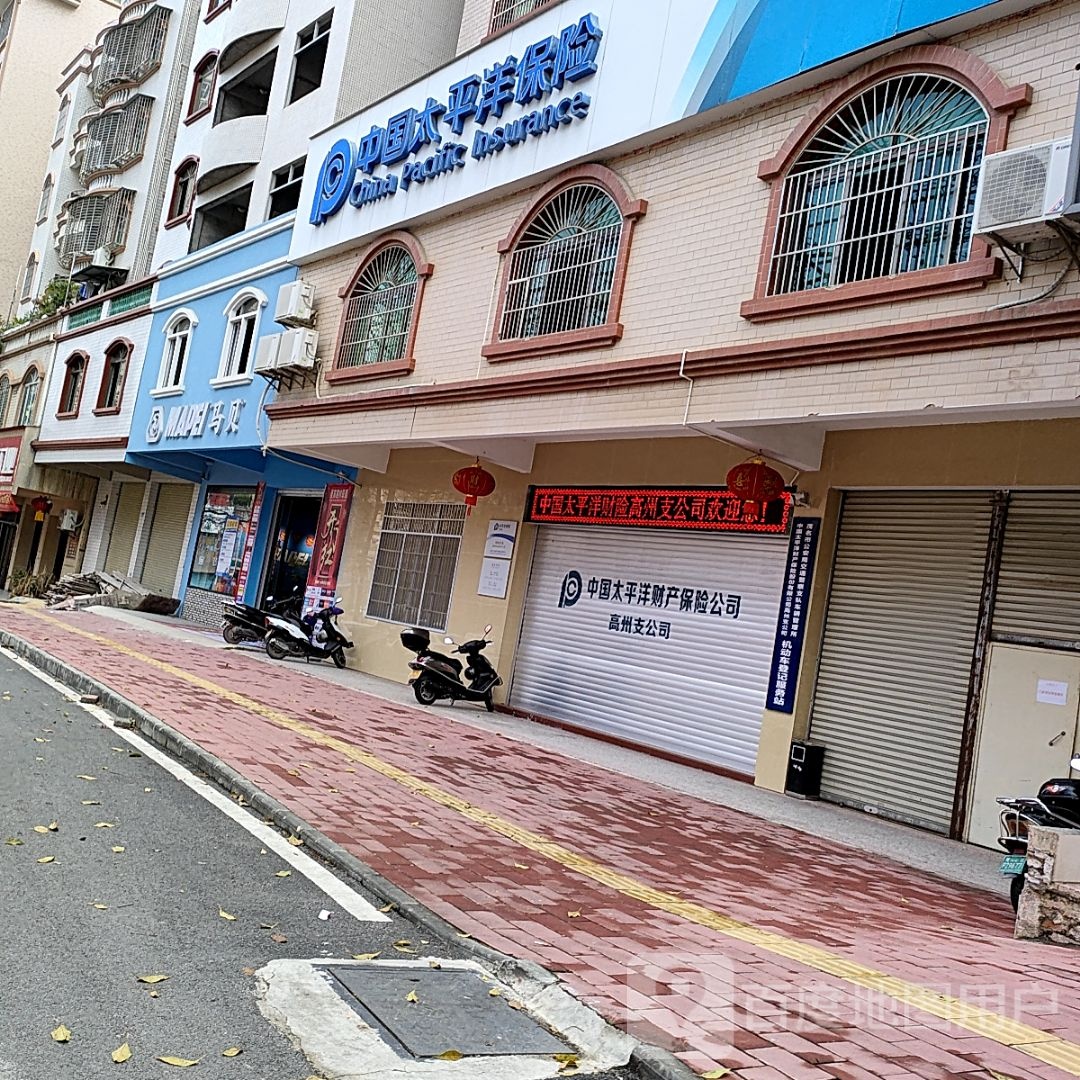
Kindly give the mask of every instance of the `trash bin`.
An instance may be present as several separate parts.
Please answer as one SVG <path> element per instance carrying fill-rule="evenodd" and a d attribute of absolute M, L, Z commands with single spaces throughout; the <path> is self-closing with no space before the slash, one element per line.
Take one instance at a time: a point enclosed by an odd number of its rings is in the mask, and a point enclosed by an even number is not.
<path fill-rule="evenodd" d="M 819 799 L 825 746 L 803 740 L 794 740 L 791 745 L 785 788 L 787 794 L 803 799 Z"/>

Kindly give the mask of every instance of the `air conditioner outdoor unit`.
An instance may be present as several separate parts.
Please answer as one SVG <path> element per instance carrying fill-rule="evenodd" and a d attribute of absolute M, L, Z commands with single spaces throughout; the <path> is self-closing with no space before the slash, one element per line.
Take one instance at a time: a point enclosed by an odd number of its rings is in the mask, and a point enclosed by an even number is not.
<path fill-rule="evenodd" d="M 306 329 L 292 329 L 283 334 L 275 368 L 276 373 L 284 370 L 301 371 L 310 371 L 315 367 L 318 342 L 318 332 Z"/>
<path fill-rule="evenodd" d="M 312 326 L 314 317 L 313 307 L 315 294 L 315 285 L 298 280 L 282 286 L 279 290 L 275 315 L 276 322 L 291 328 L 300 327 L 308 328 Z"/>
<path fill-rule="evenodd" d="M 1013 245 L 1055 234 L 1051 224 L 1061 218 L 1066 208 L 1071 139 L 1057 140 L 989 155 L 983 161 L 974 212 L 974 233 Z"/>
<path fill-rule="evenodd" d="M 273 372 L 277 365 L 281 345 L 284 335 L 279 333 L 261 338 L 258 343 L 255 360 L 254 370 L 256 374 L 269 374 Z"/>
<path fill-rule="evenodd" d="M 71 509 L 65 509 L 60 516 L 58 527 L 60 531 L 69 532 L 73 532 L 80 528 L 82 521 L 78 511 Z"/>

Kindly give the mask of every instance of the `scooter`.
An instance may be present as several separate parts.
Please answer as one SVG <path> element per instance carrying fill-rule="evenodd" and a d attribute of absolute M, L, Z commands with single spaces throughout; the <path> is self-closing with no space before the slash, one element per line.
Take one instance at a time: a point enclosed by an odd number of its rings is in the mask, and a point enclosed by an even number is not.
<path fill-rule="evenodd" d="M 997 841 L 1007 852 L 1000 867 L 1001 873 L 1011 877 L 1010 894 L 1013 910 L 1017 910 L 1025 882 L 1030 826 L 1037 826 L 1080 830 L 1080 780 L 1069 778 L 1057 778 L 1046 781 L 1040 788 L 1037 797 L 1004 798 L 1000 796 L 996 801 L 1005 808 L 1000 813 L 1001 834 Z M 1080 754 L 1072 759 L 1070 765 L 1073 770 L 1080 770 Z"/>
<path fill-rule="evenodd" d="M 451 651 L 465 657 L 467 666 L 453 657 L 430 649 L 430 633 L 424 628 L 409 628 L 400 632 L 403 646 L 416 654 L 416 659 L 408 664 L 413 673 L 410 680 L 416 699 L 420 704 L 431 705 L 441 699 L 483 702 L 488 712 L 494 712 L 493 689 L 502 684 L 502 680 L 482 651 L 491 643 L 486 636 L 493 628 L 489 625 L 484 628 L 484 637 L 467 641 Z M 444 637 L 445 645 L 456 645 L 452 638 Z M 463 666 L 466 683 L 462 680 Z"/>
<path fill-rule="evenodd" d="M 337 668 L 344 668 L 346 664 L 344 649 L 351 649 L 355 646 L 341 631 L 334 620 L 343 613 L 340 598 L 335 598 L 333 602 L 295 621 L 278 615 L 269 615 L 266 619 L 265 650 L 272 659 L 279 660 L 291 657 L 302 657 L 309 661 L 331 658 Z"/>
<path fill-rule="evenodd" d="M 267 616 L 273 614 L 299 620 L 302 604 L 302 598 L 297 587 L 291 596 L 276 601 L 273 596 L 268 596 L 265 601 L 265 607 L 261 608 L 236 601 L 225 604 L 222 614 L 223 623 L 222 636 L 229 645 L 236 645 L 246 641 L 261 642 L 265 637 Z"/>

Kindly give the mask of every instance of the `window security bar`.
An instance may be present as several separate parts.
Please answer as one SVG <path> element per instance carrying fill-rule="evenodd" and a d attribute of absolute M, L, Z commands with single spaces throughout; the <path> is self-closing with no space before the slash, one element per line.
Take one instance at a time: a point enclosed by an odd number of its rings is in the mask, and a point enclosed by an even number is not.
<path fill-rule="evenodd" d="M 493 7 L 490 29 L 490 34 L 496 34 L 506 27 L 549 3 L 551 0 L 495 0 Z"/>
<path fill-rule="evenodd" d="M 57 247 L 59 260 L 65 268 L 70 268 L 77 259 L 86 257 L 103 248 L 111 254 L 123 249 L 126 243 L 136 193 L 128 188 L 108 195 L 92 195 L 83 197 L 69 204 L 66 213 L 67 217 Z"/>
<path fill-rule="evenodd" d="M 142 95 L 131 99 L 124 107 L 103 114 L 87 124 L 87 141 L 81 164 L 80 175 L 84 184 L 96 173 L 120 170 L 142 155 L 145 148 L 153 102 L 152 98 Z"/>
<path fill-rule="evenodd" d="M 94 97 L 100 102 L 117 86 L 140 81 L 160 64 L 166 40 L 169 17 L 169 10 L 155 6 L 140 20 L 115 26 L 106 32 L 102 45 L 102 50 L 92 77 L 91 86 Z"/>
<path fill-rule="evenodd" d="M 355 295 L 350 299 L 345 320 L 339 366 L 350 367 L 401 359 L 405 353 L 416 292 L 416 280 L 396 287 Z"/>

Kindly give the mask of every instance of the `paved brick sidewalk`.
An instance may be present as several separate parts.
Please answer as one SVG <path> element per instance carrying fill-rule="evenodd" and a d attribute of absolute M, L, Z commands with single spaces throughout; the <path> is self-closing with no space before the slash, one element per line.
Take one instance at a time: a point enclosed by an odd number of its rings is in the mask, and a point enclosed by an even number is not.
<path fill-rule="evenodd" d="M 210 750 L 342 845 L 479 941 L 555 969 L 584 1000 L 639 1038 L 669 1047 L 700 1073 L 727 1067 L 748 1080 L 896 1080 L 996 1074 L 1013 1078 L 1058 1078 L 1080 1074 L 1080 966 L 1075 952 L 1013 941 L 1009 908 L 1000 898 L 927 877 L 900 866 L 472 726 L 445 709 L 425 710 L 395 704 L 305 675 L 300 664 L 271 666 L 247 656 L 137 633 L 90 613 L 42 616 L 5 605 L 0 625 L 103 681 Z M 270 716 L 223 696 L 217 688 L 251 698 Z M 943 996 L 967 1003 L 953 1012 L 941 1008 Z M 165 672 L 131 652 L 174 666 Z"/>

